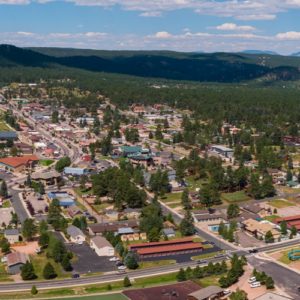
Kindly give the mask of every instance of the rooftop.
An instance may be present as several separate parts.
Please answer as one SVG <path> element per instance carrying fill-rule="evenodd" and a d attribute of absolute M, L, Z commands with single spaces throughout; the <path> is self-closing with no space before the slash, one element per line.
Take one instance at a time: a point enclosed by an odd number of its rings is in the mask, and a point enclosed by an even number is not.
<path fill-rule="evenodd" d="M 21 263 L 25 264 L 28 261 L 30 261 L 28 254 L 27 254 L 20 252 L 13 252 L 15 253 L 11 253 L 6 256 L 7 258 L 7 260 L 8 266 L 12 266 L 16 264 Z"/>
<path fill-rule="evenodd" d="M 113 249 L 113 246 L 106 240 L 107 239 L 101 236 L 97 236 L 91 239 L 91 241 L 95 244 L 98 249 L 105 247 L 112 247 Z"/>

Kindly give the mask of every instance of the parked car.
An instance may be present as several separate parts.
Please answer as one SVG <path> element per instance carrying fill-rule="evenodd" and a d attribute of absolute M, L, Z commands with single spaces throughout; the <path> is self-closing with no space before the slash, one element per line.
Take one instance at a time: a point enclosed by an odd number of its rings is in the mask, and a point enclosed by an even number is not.
<path fill-rule="evenodd" d="M 116 263 L 116 265 L 117 267 L 125 265 L 123 263 L 119 262 L 120 263 Z"/>
<path fill-rule="evenodd" d="M 231 290 L 229 289 L 227 289 L 223 291 L 223 294 L 226 295 L 231 293 Z"/>
<path fill-rule="evenodd" d="M 249 250 L 249 253 L 257 253 L 259 251 L 256 249 L 253 249 Z"/>
<path fill-rule="evenodd" d="M 82 245 L 84 243 L 82 241 L 78 241 L 78 245 Z"/>
<path fill-rule="evenodd" d="M 126 274 L 126 271 L 124 270 L 120 270 L 118 271 L 117 271 L 116 275 L 119 275 Z"/>
<path fill-rule="evenodd" d="M 81 276 L 78 274 L 74 274 L 70 277 L 73 278 L 79 278 Z"/>
<path fill-rule="evenodd" d="M 113 257 L 108 260 L 114 262 L 115 261 L 119 261 L 119 258 L 115 257 Z"/>
<path fill-rule="evenodd" d="M 202 259 L 203 260 L 199 260 L 198 259 L 197 264 L 202 264 L 206 263 L 206 260 Z"/>
<path fill-rule="evenodd" d="M 251 288 L 260 287 L 261 286 L 260 282 L 255 282 L 250 285 Z"/>
<path fill-rule="evenodd" d="M 118 269 L 121 270 L 125 270 L 126 268 L 126 266 L 122 265 L 123 266 L 119 266 Z"/>
<path fill-rule="evenodd" d="M 39 249 L 35 249 L 35 252 L 38 254 L 42 253 L 41 252 L 41 250 Z"/>
<path fill-rule="evenodd" d="M 248 281 L 248 283 L 252 283 L 256 281 L 256 277 L 254 276 L 255 277 L 251 277 Z"/>

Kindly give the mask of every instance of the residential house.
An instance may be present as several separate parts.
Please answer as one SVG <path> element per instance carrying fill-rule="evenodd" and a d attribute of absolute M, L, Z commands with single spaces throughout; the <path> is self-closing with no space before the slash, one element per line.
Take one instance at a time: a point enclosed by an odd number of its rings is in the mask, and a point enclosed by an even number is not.
<path fill-rule="evenodd" d="M 20 252 L 17 251 L 9 254 L 5 257 L 7 258 L 8 272 L 10 274 L 19 274 L 21 269 L 26 263 L 27 261 L 31 262 L 30 261 L 28 254 L 27 254 Z"/>
<path fill-rule="evenodd" d="M 175 231 L 171 228 L 166 228 L 162 229 L 162 234 L 165 238 L 166 236 L 169 237 L 174 237 L 176 236 Z"/>
<path fill-rule="evenodd" d="M 217 286 L 210 286 L 206 287 L 197 291 L 187 295 L 187 300 L 219 300 L 223 295 L 223 290 L 221 287 Z"/>
<path fill-rule="evenodd" d="M 103 226 L 100 224 L 98 225 L 94 225 L 88 226 L 88 230 L 90 235 L 103 235 L 104 232 L 113 232 L 114 234 L 118 234 L 118 229 L 124 227 L 121 225 L 107 225 Z"/>
<path fill-rule="evenodd" d="M 106 210 L 106 213 L 105 213 L 107 217 L 111 220 L 117 220 L 118 218 L 118 213 L 117 211 L 112 209 L 110 209 Z"/>
<path fill-rule="evenodd" d="M 4 236 L 8 241 L 11 244 L 17 243 L 19 240 L 19 230 L 17 229 L 6 229 L 4 232 Z"/>
<path fill-rule="evenodd" d="M 126 208 L 124 211 L 124 216 L 125 216 L 129 219 L 136 218 L 134 219 L 138 219 L 139 218 L 141 214 L 141 210 L 143 209 L 140 208 Z"/>
<path fill-rule="evenodd" d="M 114 254 L 114 248 L 104 237 L 100 236 L 97 236 L 91 239 L 90 247 L 94 249 L 98 256 L 113 256 Z"/>
<path fill-rule="evenodd" d="M 86 238 L 85 237 L 84 233 L 78 228 L 75 226 L 72 225 L 67 228 L 67 232 L 70 237 L 70 240 L 73 242 L 78 243 L 79 241 L 84 242 Z"/>
<path fill-rule="evenodd" d="M 69 207 L 68 211 L 68 215 L 69 214 L 71 218 L 80 217 L 80 216 L 84 216 L 84 214 L 82 210 L 75 204 L 73 204 Z"/>
<path fill-rule="evenodd" d="M 120 235 L 124 235 L 133 234 L 134 232 L 132 228 L 128 227 L 126 228 L 119 228 L 118 230 L 118 234 Z"/>
<path fill-rule="evenodd" d="M 259 222 L 255 220 L 251 219 L 249 219 L 242 222 L 242 228 L 249 234 L 257 238 L 263 237 L 261 238 L 265 239 L 265 236 L 268 231 L 271 231 L 275 240 L 279 240 L 278 239 L 280 236 L 280 232 L 275 229 L 276 227 L 275 225 L 271 225 L 268 221 Z"/>
<path fill-rule="evenodd" d="M 247 203 L 243 205 L 240 207 L 244 210 L 254 214 L 259 214 L 260 216 L 264 216 L 266 212 L 265 208 L 260 206 L 257 204 L 249 203 Z"/>
<path fill-rule="evenodd" d="M 175 225 L 173 224 L 169 221 L 165 221 L 163 224 L 164 228 L 170 228 L 175 229 Z"/>
<path fill-rule="evenodd" d="M 293 181 L 289 181 L 285 184 L 288 184 L 286 185 L 292 188 L 300 188 L 300 183 Z"/>
<path fill-rule="evenodd" d="M 211 148 L 211 149 L 224 156 L 228 156 L 229 157 L 233 156 L 234 152 L 234 150 L 233 149 L 218 145 L 213 145 L 209 147 Z"/>

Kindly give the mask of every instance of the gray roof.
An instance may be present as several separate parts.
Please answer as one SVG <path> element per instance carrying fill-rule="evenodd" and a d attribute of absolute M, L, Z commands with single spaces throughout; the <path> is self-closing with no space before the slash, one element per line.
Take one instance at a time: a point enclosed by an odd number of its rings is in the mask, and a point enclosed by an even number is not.
<path fill-rule="evenodd" d="M 72 237 L 76 237 L 80 235 L 83 236 L 85 236 L 83 232 L 78 228 L 72 225 L 73 226 L 68 227 L 67 230 L 68 235 L 70 235 Z"/>
<path fill-rule="evenodd" d="M 33 178 L 31 179 L 47 179 L 56 178 L 61 176 L 61 174 L 55 171 L 43 171 L 41 172 L 37 172 L 33 173 L 31 177 Z"/>
<path fill-rule="evenodd" d="M 171 234 L 175 234 L 175 231 L 171 228 L 165 228 L 164 230 L 163 228 L 163 233 L 166 235 Z"/>
<path fill-rule="evenodd" d="M 193 296 L 195 299 L 200 300 L 206 299 L 210 297 L 210 296 L 215 294 L 222 293 L 223 291 L 223 289 L 217 286 L 211 286 L 204 288 L 190 294 L 187 295 L 189 296 Z"/>
<path fill-rule="evenodd" d="M 100 249 L 104 247 L 109 247 L 113 248 L 113 246 L 106 240 L 107 239 L 101 236 L 97 236 L 91 239 L 91 240 L 95 245 L 98 249 Z"/>
<path fill-rule="evenodd" d="M 119 228 L 118 231 L 119 234 L 133 234 L 134 232 L 132 228 Z"/>
<path fill-rule="evenodd" d="M 19 231 L 16 229 L 6 229 L 5 231 L 5 235 L 19 235 Z"/>
<path fill-rule="evenodd" d="M 263 208 L 257 205 L 250 203 L 247 203 L 241 207 L 246 210 L 257 214 L 258 213 L 262 210 L 263 210 Z"/>
<path fill-rule="evenodd" d="M 0 138 L 16 138 L 17 140 L 18 136 L 17 133 L 13 131 L 0 131 Z"/>
<path fill-rule="evenodd" d="M 233 149 L 218 145 L 212 145 L 211 148 L 217 149 L 223 151 L 228 151 L 233 152 L 234 150 Z"/>
<path fill-rule="evenodd" d="M 254 299 L 255 300 L 291 300 L 294 298 L 291 298 L 280 295 L 270 292 L 268 292 Z"/>
<path fill-rule="evenodd" d="M 127 208 L 123 211 L 126 213 L 137 212 L 141 212 L 142 208 Z"/>

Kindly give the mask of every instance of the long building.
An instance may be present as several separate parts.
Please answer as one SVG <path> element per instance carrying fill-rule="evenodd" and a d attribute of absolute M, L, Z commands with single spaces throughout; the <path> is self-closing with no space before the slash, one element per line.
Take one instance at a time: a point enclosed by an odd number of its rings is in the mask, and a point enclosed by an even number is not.
<path fill-rule="evenodd" d="M 30 155 L 32 156 L 18 157 L 9 157 L 0 159 L 0 166 L 1 166 L 10 170 L 14 172 L 18 172 L 32 169 L 37 162 L 38 164 L 39 158 L 35 155 Z"/>
<path fill-rule="evenodd" d="M 272 222 L 277 225 L 280 225 L 282 221 L 286 220 L 287 227 L 288 229 L 292 229 L 292 227 L 295 227 L 299 232 L 300 230 L 300 215 L 295 215 L 295 216 L 279 218 L 273 220 Z"/>

